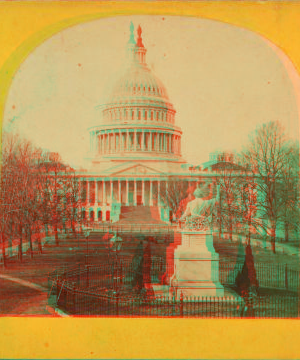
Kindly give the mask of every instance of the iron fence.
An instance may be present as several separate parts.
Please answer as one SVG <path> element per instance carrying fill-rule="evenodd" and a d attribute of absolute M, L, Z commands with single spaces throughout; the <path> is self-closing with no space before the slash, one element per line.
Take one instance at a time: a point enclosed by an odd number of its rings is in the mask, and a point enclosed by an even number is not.
<path fill-rule="evenodd" d="M 142 232 L 151 233 L 170 233 L 177 229 L 177 227 L 169 225 L 165 225 L 155 224 L 151 225 L 147 224 L 125 224 L 103 223 L 98 223 L 90 222 L 85 224 L 85 225 L 94 230 L 105 232 L 109 231 L 113 231 L 125 233 L 138 233 Z"/>
<path fill-rule="evenodd" d="M 163 316 L 232 318 L 241 317 L 280 318 L 299 317 L 298 295 L 268 296 L 258 296 L 245 302 L 243 298 L 238 297 L 232 298 L 209 297 L 205 298 L 194 298 L 154 297 L 153 292 L 133 291 L 138 275 L 145 279 L 145 274 L 140 273 L 139 262 L 125 257 L 102 264 L 96 265 L 77 265 L 72 268 L 58 270 L 49 275 L 49 295 L 54 295 L 57 306 L 68 313 L 77 315 L 126 316 Z M 274 265 L 257 263 L 255 266 L 260 286 L 289 290 L 299 290 L 299 271 L 294 270 L 285 265 Z M 231 285 L 235 283 L 235 279 L 243 264 L 224 264 L 220 263 L 220 280 L 223 285 Z M 153 259 L 147 278 L 152 283 L 160 283 L 162 274 L 170 270 L 162 259 L 158 257 Z"/>
<path fill-rule="evenodd" d="M 256 277 L 258 281 L 260 287 L 286 290 L 293 291 L 299 291 L 300 287 L 299 285 L 300 271 L 289 267 L 287 264 L 277 264 L 259 263 L 255 263 L 254 265 L 256 272 Z M 220 262 L 219 267 L 219 278 L 221 283 L 227 285 L 234 285 L 236 277 L 243 267 L 243 263 L 238 263 L 234 264 L 230 263 L 224 263 Z"/>
<path fill-rule="evenodd" d="M 260 296 L 255 298 L 250 302 L 246 303 L 243 298 L 227 297 L 207 297 L 203 298 L 187 297 L 182 296 L 178 299 L 170 297 L 164 297 L 142 296 L 138 297 L 124 296 L 120 294 L 101 294 L 83 290 L 60 283 L 58 287 L 58 293 L 57 306 L 66 312 L 73 315 L 110 316 L 122 316 L 135 317 L 139 316 L 170 317 L 190 317 L 213 318 L 294 318 L 299 317 L 299 301 L 297 296 Z"/>
<path fill-rule="evenodd" d="M 137 274 L 138 268 L 141 260 L 123 256 L 117 260 L 114 258 L 106 262 L 95 265 L 85 265 L 79 264 L 75 265 L 71 268 L 64 268 L 57 270 L 49 275 L 48 280 L 51 289 L 53 281 L 64 279 L 67 283 L 81 287 L 89 287 L 100 288 L 105 287 L 114 288 L 117 276 L 123 283 L 128 285 L 132 283 Z M 256 276 L 258 281 L 259 287 L 264 288 L 278 289 L 296 292 L 300 290 L 300 271 L 289 267 L 287 264 L 279 264 L 255 263 Z M 150 283 L 162 283 L 166 274 L 172 274 L 173 265 L 166 263 L 165 259 L 154 255 L 148 268 L 144 265 L 143 273 L 147 272 L 146 276 Z M 235 263 L 237 264 L 219 262 L 219 280 L 221 284 L 230 286 L 235 285 L 236 278 L 243 267 L 243 263 Z"/>

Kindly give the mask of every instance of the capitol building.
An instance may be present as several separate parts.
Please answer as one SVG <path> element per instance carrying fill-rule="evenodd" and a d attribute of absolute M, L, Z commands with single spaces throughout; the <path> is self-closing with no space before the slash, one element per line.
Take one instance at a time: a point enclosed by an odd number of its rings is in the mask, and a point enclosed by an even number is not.
<path fill-rule="evenodd" d="M 86 220 L 97 222 L 107 221 L 114 222 L 119 221 L 122 211 L 132 207 L 141 206 L 150 208 L 157 213 L 162 221 L 169 221 L 171 216 L 169 209 L 162 205 L 160 198 L 161 191 L 167 187 L 170 181 L 186 181 L 189 185 L 196 184 L 203 176 L 209 176 L 208 168 L 192 167 L 183 159 L 181 149 L 182 130 L 176 123 L 176 111 L 161 80 L 157 78 L 147 64 L 146 59 L 147 50 L 143 43 L 141 26 L 137 30 L 137 36 L 135 40 L 133 23 L 131 23 L 129 40 L 127 44 L 127 60 L 124 66 L 122 76 L 116 81 L 107 103 L 96 106 L 96 113 L 98 124 L 88 129 L 90 138 L 90 147 L 87 159 L 87 170 L 76 173 L 80 178 L 81 190 L 83 194 L 83 215 Z"/>

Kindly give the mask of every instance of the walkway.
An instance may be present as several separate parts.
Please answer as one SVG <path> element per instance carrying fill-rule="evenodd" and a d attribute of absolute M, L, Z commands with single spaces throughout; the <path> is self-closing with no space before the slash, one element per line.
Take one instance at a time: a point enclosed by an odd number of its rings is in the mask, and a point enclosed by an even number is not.
<path fill-rule="evenodd" d="M 0 274 L 2 292 L 5 288 L 5 296 L 1 296 L 0 301 L 0 314 L 11 316 L 59 316 L 48 304 L 47 289 L 44 287 L 29 281 L 7 275 Z"/>

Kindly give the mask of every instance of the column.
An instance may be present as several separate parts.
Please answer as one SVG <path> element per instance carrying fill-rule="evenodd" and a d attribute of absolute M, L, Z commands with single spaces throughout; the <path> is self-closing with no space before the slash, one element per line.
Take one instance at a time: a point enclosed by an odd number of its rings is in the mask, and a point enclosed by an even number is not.
<path fill-rule="evenodd" d="M 112 205 L 113 201 L 113 182 L 114 181 L 110 180 L 110 205 Z"/>
<path fill-rule="evenodd" d="M 126 148 L 128 152 L 129 150 L 129 133 L 127 129 L 126 138 Z"/>
<path fill-rule="evenodd" d="M 181 152 L 181 139 L 180 135 L 178 141 L 179 148 L 178 151 L 180 156 Z"/>
<path fill-rule="evenodd" d="M 102 180 L 102 187 L 103 195 L 102 197 L 103 201 L 103 205 L 107 204 L 106 203 L 106 191 L 105 184 L 105 180 Z"/>
<path fill-rule="evenodd" d="M 171 146 L 171 142 L 172 138 L 170 133 L 168 136 L 169 140 L 169 153 L 173 152 L 172 151 Z"/>
<path fill-rule="evenodd" d="M 119 192 L 118 196 L 119 202 L 121 205 L 121 180 L 118 180 L 118 194 Z"/>
<path fill-rule="evenodd" d="M 152 131 L 150 131 L 150 141 L 149 139 L 150 142 L 149 151 L 152 151 Z"/>
<path fill-rule="evenodd" d="M 95 204 L 98 205 L 98 184 L 97 180 L 94 181 L 95 185 Z"/>
<path fill-rule="evenodd" d="M 138 205 L 137 204 L 137 186 L 136 179 L 134 179 L 134 206 Z"/>
<path fill-rule="evenodd" d="M 129 204 L 129 184 L 127 179 L 126 181 L 126 206 L 130 205 Z"/>
<path fill-rule="evenodd" d="M 144 136 L 144 131 L 142 131 L 141 136 L 142 136 L 141 141 L 141 150 L 144 151 L 145 150 L 145 146 L 143 145 L 145 145 Z"/>
<path fill-rule="evenodd" d="M 86 201 L 88 205 L 90 203 L 89 190 L 89 182 L 87 179 L 86 186 Z"/>
<path fill-rule="evenodd" d="M 158 194 L 157 199 L 158 205 L 157 203 L 158 207 L 160 203 L 160 182 L 158 179 L 157 190 L 158 188 Z"/>
<path fill-rule="evenodd" d="M 137 149 L 137 133 L 135 129 L 134 131 L 134 146 L 133 147 L 135 152 Z"/>
<path fill-rule="evenodd" d="M 176 146 L 176 135 L 174 135 L 174 153 L 176 154 L 177 153 Z"/>
<path fill-rule="evenodd" d="M 143 178 L 142 181 L 142 204 L 145 205 L 145 182 Z"/>
<path fill-rule="evenodd" d="M 153 206 L 153 183 L 151 179 L 150 180 L 150 195 L 149 193 L 150 206 Z"/>
<path fill-rule="evenodd" d="M 114 133 L 114 152 L 117 152 L 117 145 L 116 134 L 114 131 L 113 135 Z"/>
<path fill-rule="evenodd" d="M 81 178 L 79 178 L 78 183 L 78 188 L 79 198 L 78 198 L 80 203 L 82 203 L 82 182 Z"/>
<path fill-rule="evenodd" d="M 172 135 L 171 140 L 171 150 L 173 154 L 174 152 L 174 135 Z"/>
<path fill-rule="evenodd" d="M 163 148 L 165 153 L 166 151 L 166 135 L 164 132 L 163 139 L 164 147 Z"/>

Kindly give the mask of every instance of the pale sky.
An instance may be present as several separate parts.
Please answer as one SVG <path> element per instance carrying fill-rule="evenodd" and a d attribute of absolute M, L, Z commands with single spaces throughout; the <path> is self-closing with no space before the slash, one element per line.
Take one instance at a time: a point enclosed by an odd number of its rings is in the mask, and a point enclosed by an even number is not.
<path fill-rule="evenodd" d="M 58 152 L 73 166 L 83 164 L 82 160 L 89 148 L 87 128 L 100 122 L 94 107 L 104 103 L 106 98 L 124 60 L 126 45 L 129 38 L 129 25 L 132 20 L 136 29 L 139 23 L 142 28 L 143 43 L 147 49 L 147 62 L 166 87 L 170 98 L 177 112 L 175 123 L 183 129 L 182 146 L 183 157 L 189 162 L 196 165 L 208 160 L 209 153 L 216 150 L 238 150 L 247 142 L 248 134 L 260 124 L 274 120 L 281 121 L 290 137 L 299 138 L 300 79 L 291 62 L 281 51 L 258 35 L 243 29 L 216 21 L 180 17 L 142 16 L 127 16 L 99 20 L 75 26 L 59 33 L 39 46 L 24 62 L 14 77 L 7 101 L 4 118 L 4 127 L 15 130 L 34 141 L 36 145 Z"/>

